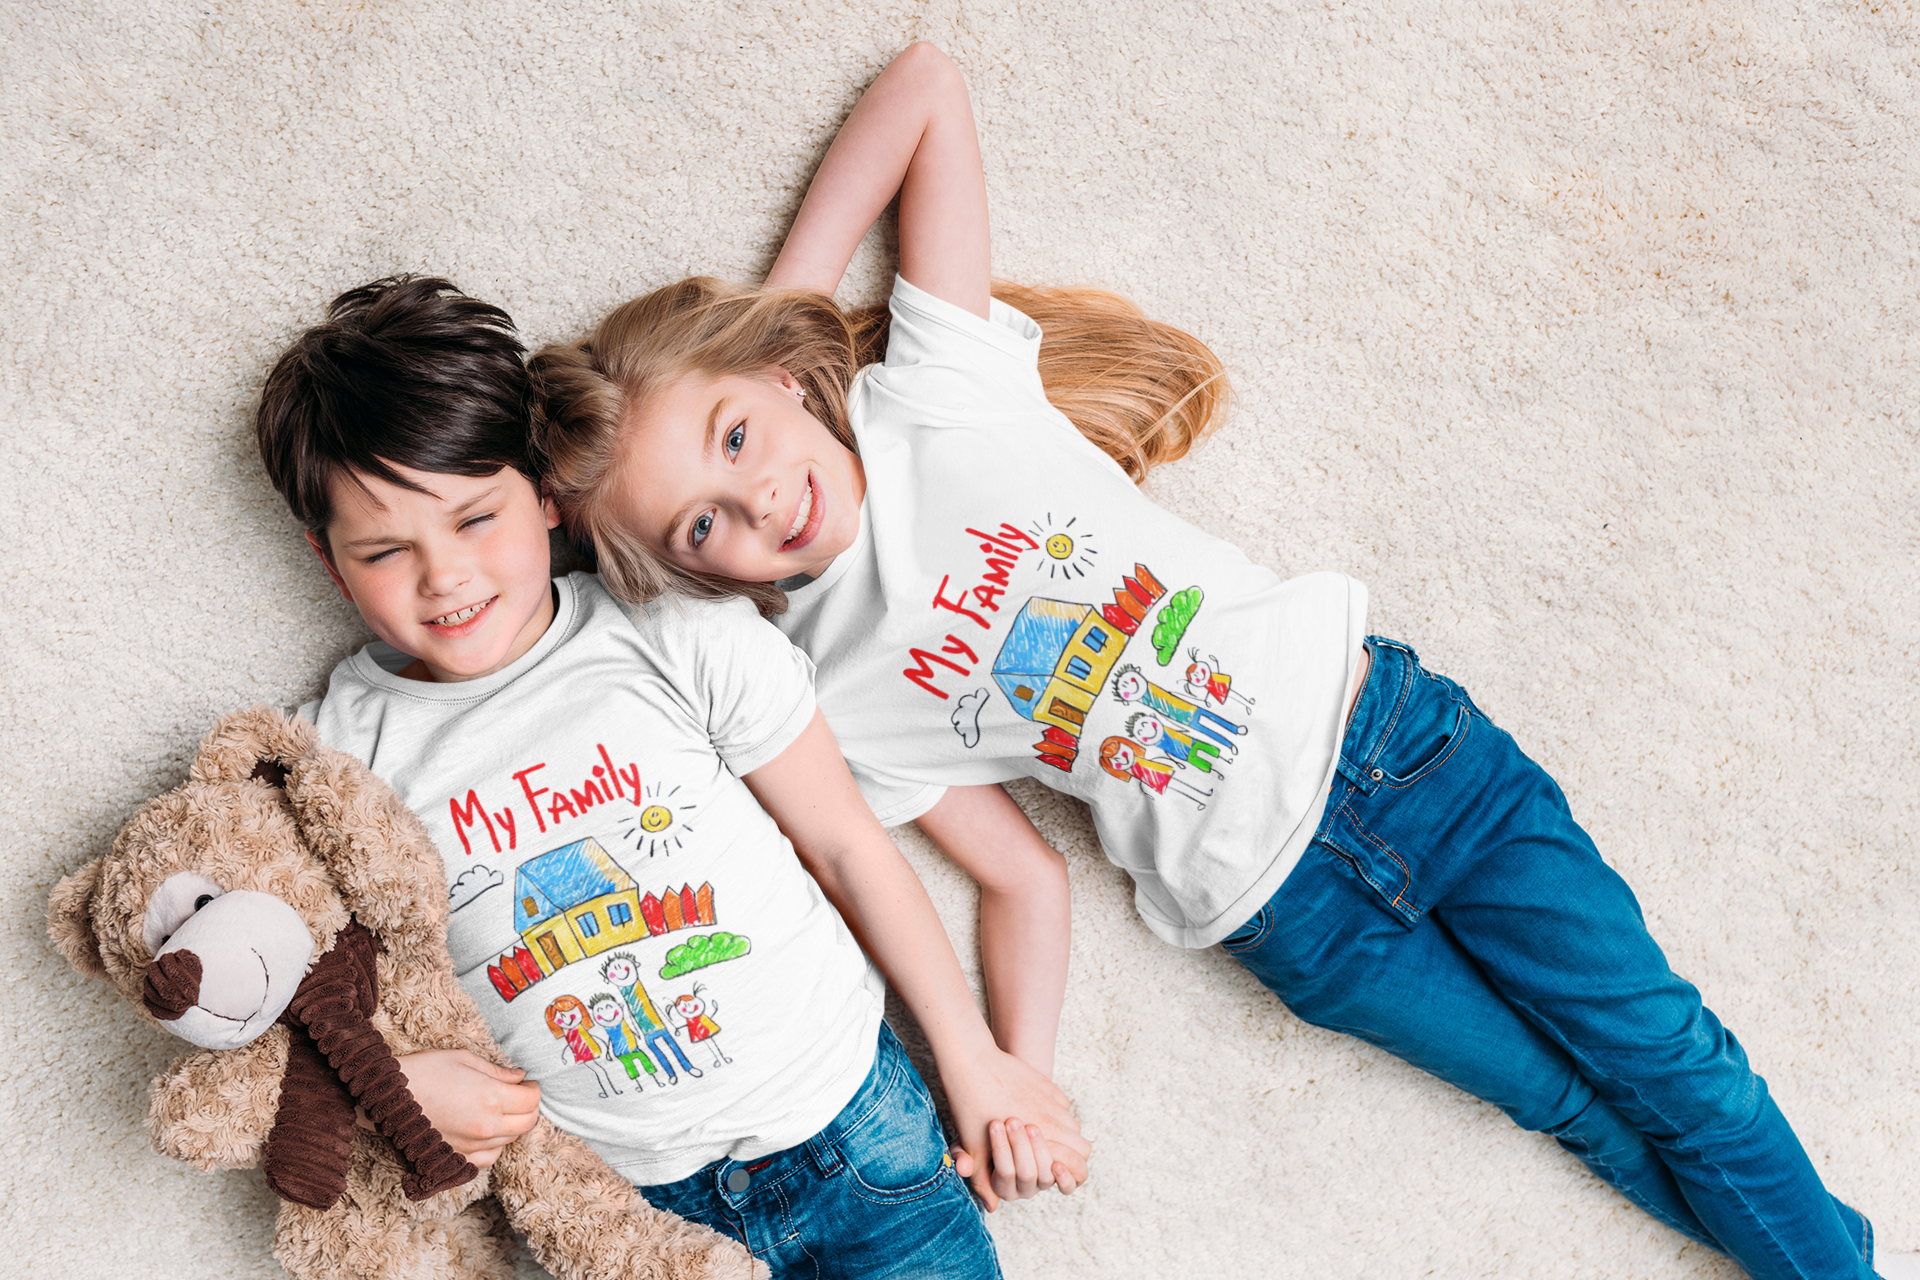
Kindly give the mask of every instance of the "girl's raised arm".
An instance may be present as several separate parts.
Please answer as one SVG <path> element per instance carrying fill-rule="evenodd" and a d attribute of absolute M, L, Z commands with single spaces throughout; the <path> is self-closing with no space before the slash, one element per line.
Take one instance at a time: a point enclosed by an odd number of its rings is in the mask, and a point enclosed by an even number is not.
<path fill-rule="evenodd" d="M 897 193 L 899 197 L 900 274 L 914 286 L 985 318 L 990 304 L 990 242 L 984 178 L 976 129 L 965 82 L 955 64 L 933 44 L 916 43 L 901 53 L 871 85 L 850 114 L 817 171 L 787 239 L 764 284 L 772 288 L 802 288 L 828 294 L 835 290 L 862 236 Z"/>

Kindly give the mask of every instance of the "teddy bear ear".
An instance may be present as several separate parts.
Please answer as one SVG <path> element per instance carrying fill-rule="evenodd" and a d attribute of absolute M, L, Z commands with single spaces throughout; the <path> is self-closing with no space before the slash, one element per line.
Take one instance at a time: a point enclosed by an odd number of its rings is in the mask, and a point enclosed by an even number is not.
<path fill-rule="evenodd" d="M 57 883 L 49 897 L 48 916 L 49 933 L 56 947 L 77 971 L 84 975 L 104 981 L 108 980 L 108 973 L 101 960 L 99 943 L 92 926 L 92 905 L 103 874 L 103 859 L 95 859 Z"/>
<path fill-rule="evenodd" d="M 289 767 L 318 752 L 318 738 L 312 726 L 275 708 L 263 704 L 223 717 L 203 739 L 190 769 L 190 778 L 200 782 L 240 781 L 251 778 L 264 781 L 270 786 L 285 787 Z"/>

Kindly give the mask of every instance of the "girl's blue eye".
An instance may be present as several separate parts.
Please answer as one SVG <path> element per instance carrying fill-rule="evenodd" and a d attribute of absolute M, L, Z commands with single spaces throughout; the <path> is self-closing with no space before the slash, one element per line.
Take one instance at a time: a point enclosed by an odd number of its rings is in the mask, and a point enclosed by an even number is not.
<path fill-rule="evenodd" d="M 692 522 L 690 536 L 692 545 L 697 548 L 703 542 L 710 532 L 712 527 L 714 518 L 712 513 L 703 513 Z"/>
<path fill-rule="evenodd" d="M 724 443 L 729 458 L 735 457 L 744 445 L 745 433 L 745 427 L 743 422 L 734 426 L 727 436 Z"/>

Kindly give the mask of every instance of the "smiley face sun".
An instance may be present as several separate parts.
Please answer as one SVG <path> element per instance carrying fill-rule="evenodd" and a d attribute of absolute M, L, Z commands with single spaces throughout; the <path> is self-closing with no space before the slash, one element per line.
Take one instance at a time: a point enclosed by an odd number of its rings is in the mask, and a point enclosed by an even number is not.
<path fill-rule="evenodd" d="M 662 782 L 645 787 L 639 815 L 621 820 L 621 839 L 636 852 L 644 852 L 649 858 L 684 848 L 683 837 L 693 830 L 686 817 L 698 807 L 694 803 L 677 801 L 679 786 L 667 790 Z"/>
<path fill-rule="evenodd" d="M 1028 531 L 1041 546 L 1046 557 L 1040 561 L 1051 579 L 1085 577 L 1092 567 L 1098 553 L 1092 544 L 1093 534 L 1077 528 L 1077 517 L 1070 517 L 1061 522 L 1050 511 L 1043 519 L 1028 526 Z"/>

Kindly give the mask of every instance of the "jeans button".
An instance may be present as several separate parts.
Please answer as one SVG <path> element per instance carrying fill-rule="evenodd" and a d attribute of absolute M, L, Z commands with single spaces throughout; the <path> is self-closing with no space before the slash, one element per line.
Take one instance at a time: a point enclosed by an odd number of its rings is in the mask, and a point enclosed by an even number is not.
<path fill-rule="evenodd" d="M 744 1168 L 736 1168 L 729 1173 L 726 1181 L 728 1189 L 736 1195 L 744 1193 L 751 1186 L 752 1178 L 748 1171 Z"/>
<path fill-rule="evenodd" d="M 1384 775 L 1383 770 L 1375 768 L 1370 771 L 1370 778 L 1375 781 L 1379 781 L 1383 779 Z"/>

